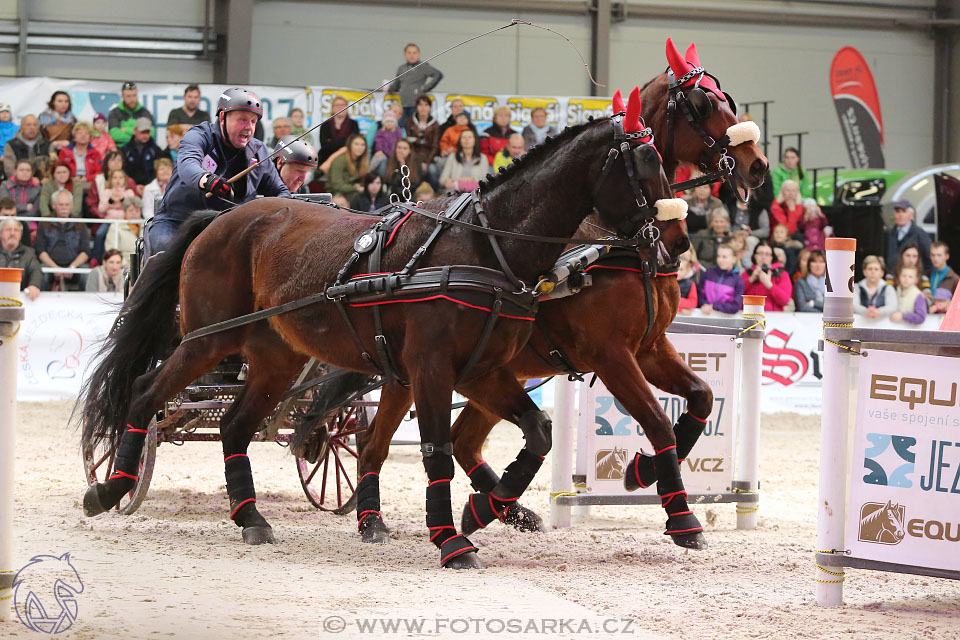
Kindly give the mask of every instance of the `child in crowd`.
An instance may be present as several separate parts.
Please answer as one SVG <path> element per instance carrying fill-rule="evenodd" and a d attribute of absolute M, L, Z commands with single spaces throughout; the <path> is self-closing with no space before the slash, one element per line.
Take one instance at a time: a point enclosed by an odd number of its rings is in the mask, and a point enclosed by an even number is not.
<path fill-rule="evenodd" d="M 383 175 L 388 159 L 393 155 L 397 143 L 403 136 L 403 131 L 399 129 L 396 118 L 393 113 L 388 112 L 383 116 L 381 128 L 375 132 L 373 144 L 374 153 L 370 165 L 371 171 Z"/>
<path fill-rule="evenodd" d="M 804 211 L 803 215 L 798 224 L 798 231 L 802 233 L 804 238 L 804 248 L 811 250 L 821 251 L 825 250 L 825 240 L 832 230 L 829 226 L 827 219 L 814 199 L 808 198 L 803 201 Z"/>
<path fill-rule="evenodd" d="M 872 319 L 887 317 L 898 310 L 898 299 L 895 289 L 889 284 L 883 280 L 884 268 L 884 261 L 882 257 L 872 255 L 866 257 L 863 262 L 862 269 L 864 279 L 856 284 L 854 296 L 854 312 Z"/>
<path fill-rule="evenodd" d="M 724 313 L 738 313 L 742 308 L 742 297 L 744 290 L 744 279 L 733 270 L 736 265 L 736 256 L 735 249 L 729 244 L 725 243 L 718 246 L 716 258 L 716 266 L 709 268 L 701 278 L 698 296 L 701 311 L 707 316 L 714 310 Z"/>
<path fill-rule="evenodd" d="M 809 258 L 811 251 L 805 248 L 799 251 L 797 255 L 797 269 L 792 276 L 792 281 L 796 282 L 801 279 L 806 278 L 808 274 L 808 269 L 807 267 Z"/>
<path fill-rule="evenodd" d="M 20 127 L 12 121 L 12 107 L 8 104 L 0 104 L 0 150 L 15 136 Z"/>
<path fill-rule="evenodd" d="M 794 291 L 795 308 L 797 312 L 815 312 L 819 313 L 823 311 L 824 298 L 826 289 L 825 279 L 826 267 L 826 259 L 823 251 L 816 250 L 809 252 L 808 257 L 805 263 L 807 274 L 795 282 Z"/>
<path fill-rule="evenodd" d="M 91 135 L 90 146 L 97 150 L 101 158 L 106 158 L 107 151 L 116 150 L 117 146 L 110 135 L 107 129 L 107 117 L 100 113 L 97 113 L 93 121 L 93 128 Z"/>
<path fill-rule="evenodd" d="M 927 302 L 917 284 L 919 280 L 919 270 L 918 266 L 902 265 L 900 269 L 897 288 L 898 310 L 890 315 L 890 319 L 895 322 L 905 322 L 916 325 L 922 324 L 927 314 Z"/>
<path fill-rule="evenodd" d="M 680 298 L 678 312 L 682 315 L 690 315 L 693 309 L 698 307 L 698 299 L 697 284 L 694 271 L 691 265 L 689 252 L 686 252 L 679 257 L 678 277 L 678 283 L 680 290 Z"/>
<path fill-rule="evenodd" d="M 790 237 L 789 228 L 784 224 L 776 224 L 771 231 L 770 241 L 771 247 L 782 249 L 784 253 L 784 268 L 788 274 L 792 274 L 796 270 L 798 262 L 798 252 L 804 248 L 802 243 Z"/>
<path fill-rule="evenodd" d="M 289 113 L 288 119 L 289 118 L 291 125 L 291 134 L 298 136 L 305 133 L 304 112 L 299 108 L 293 108 Z"/>
<path fill-rule="evenodd" d="M 128 268 L 130 256 L 136 252 L 136 242 L 140 233 L 140 225 L 127 223 L 123 224 L 109 225 L 110 229 L 107 234 L 105 241 L 106 252 L 113 249 L 120 250 L 123 266 Z M 136 220 L 141 219 L 142 199 L 132 194 L 123 200 L 123 218 L 127 220 Z"/>
<path fill-rule="evenodd" d="M 932 298 L 931 284 L 928 277 L 922 273 L 922 265 L 919 250 L 917 245 L 911 243 L 903 247 L 892 274 L 887 273 L 887 282 L 892 285 L 899 283 L 899 272 L 905 266 L 915 267 L 919 276 L 916 284 L 928 301 Z"/>

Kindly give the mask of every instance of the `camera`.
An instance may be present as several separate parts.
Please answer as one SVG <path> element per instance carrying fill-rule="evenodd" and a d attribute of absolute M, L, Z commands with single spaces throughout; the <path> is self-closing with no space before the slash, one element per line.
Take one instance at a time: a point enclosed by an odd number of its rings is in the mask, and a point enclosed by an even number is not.
<path fill-rule="evenodd" d="M 766 273 L 769 273 L 770 271 L 770 265 L 764 264 L 762 265 L 761 266 L 761 270 Z"/>

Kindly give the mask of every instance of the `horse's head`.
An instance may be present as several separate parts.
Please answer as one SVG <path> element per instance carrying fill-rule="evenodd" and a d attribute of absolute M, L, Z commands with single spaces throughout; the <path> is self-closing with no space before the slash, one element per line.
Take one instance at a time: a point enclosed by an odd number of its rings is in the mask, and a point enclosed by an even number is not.
<path fill-rule="evenodd" d="M 747 199 L 746 189 L 758 188 L 763 182 L 768 166 L 767 159 L 756 144 L 760 137 L 760 130 L 753 121 L 739 122 L 737 115 L 737 106 L 731 95 L 722 90 L 718 79 L 706 72 L 700 63 L 695 44 L 691 44 L 682 57 L 669 37 L 666 42 L 666 54 L 669 65 L 666 73 L 651 84 L 652 90 L 658 91 L 663 99 L 655 101 L 659 110 L 663 105 L 666 112 L 654 121 L 665 129 L 659 134 L 661 149 L 665 150 L 668 161 L 685 161 L 698 166 L 705 173 L 724 172 L 741 199 Z"/>
<path fill-rule="evenodd" d="M 905 534 L 903 521 L 901 517 L 899 505 L 892 505 L 892 501 L 888 501 L 883 510 L 884 523 L 886 527 L 891 529 L 898 540 L 903 538 Z"/>
<path fill-rule="evenodd" d="M 594 205 L 602 221 L 615 227 L 621 236 L 638 237 L 642 245 L 646 241 L 671 262 L 690 247 L 685 220 L 688 205 L 683 200 L 674 198 L 650 129 L 646 127 L 640 114 L 642 107 L 639 88 L 635 87 L 631 92 L 625 108 L 619 89 L 613 97 L 612 140 L 594 188 Z"/>

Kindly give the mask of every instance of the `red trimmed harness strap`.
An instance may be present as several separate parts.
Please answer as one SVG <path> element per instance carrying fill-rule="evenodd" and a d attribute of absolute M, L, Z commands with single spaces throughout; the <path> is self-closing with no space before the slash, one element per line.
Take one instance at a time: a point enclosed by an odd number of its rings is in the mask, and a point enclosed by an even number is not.
<path fill-rule="evenodd" d="M 248 503 L 256 503 L 256 498 L 248 498 L 248 499 L 241 501 L 233 510 L 230 514 L 229 519 L 233 520 L 236 514 L 242 507 Z"/>
<path fill-rule="evenodd" d="M 130 474 L 120 470 L 115 470 L 113 474 L 108 478 L 111 479 L 124 478 L 128 478 L 138 482 L 138 476 Z"/>

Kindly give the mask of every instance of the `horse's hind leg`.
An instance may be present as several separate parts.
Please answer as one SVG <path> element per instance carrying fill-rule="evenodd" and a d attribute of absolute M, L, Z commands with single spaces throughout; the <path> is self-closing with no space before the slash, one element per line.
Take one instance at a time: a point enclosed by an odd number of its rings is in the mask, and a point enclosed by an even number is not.
<path fill-rule="evenodd" d="M 475 491 L 490 494 L 501 480 L 493 468 L 482 459 L 482 445 L 500 418 L 485 409 L 472 399 L 459 415 L 452 428 L 454 455 L 458 463 L 466 472 Z M 515 502 L 508 510 L 502 522 L 525 532 L 545 532 L 542 519 L 533 511 Z M 471 515 L 462 519 L 461 530 L 466 536 L 474 532 L 478 526 L 476 519 Z"/>
<path fill-rule="evenodd" d="M 389 531 L 380 512 L 380 499 L 379 474 L 386 459 L 392 438 L 413 399 L 412 392 L 397 385 L 382 390 L 376 415 L 363 436 L 358 469 L 360 480 L 357 486 L 357 507 L 358 529 L 364 543 L 385 543 L 389 541 Z"/>
<path fill-rule="evenodd" d="M 121 437 L 114 465 L 114 472 L 106 482 L 90 486 L 84 496 L 83 505 L 85 515 L 93 516 L 113 508 L 125 494 L 133 489 L 138 478 L 140 458 L 150 420 L 163 406 L 166 401 L 197 378 L 212 369 L 222 358 L 235 350 L 236 346 L 223 337 L 214 337 L 200 339 L 179 345 L 168 359 L 157 368 L 139 377 L 134 383 L 132 390 L 132 401 L 127 413 L 127 425 Z"/>
<path fill-rule="evenodd" d="M 642 352 L 637 355 L 637 361 L 647 380 L 656 387 L 687 400 L 687 409 L 678 419 L 673 429 L 677 447 L 677 455 L 680 463 L 687 457 L 702 433 L 714 404 L 713 394 L 709 385 L 696 375 L 667 339 L 662 337 L 653 350 Z M 653 456 L 637 453 L 629 465 L 626 476 L 628 490 L 641 486 L 651 486 L 656 480 L 656 468 Z"/>
<path fill-rule="evenodd" d="M 551 421 L 545 412 L 541 411 L 529 397 L 512 372 L 506 366 L 493 370 L 460 386 L 457 390 L 472 400 L 481 403 L 494 414 L 517 424 L 522 430 L 526 443 L 514 462 L 509 465 L 491 490 L 471 494 L 462 516 L 462 527 L 469 532 L 484 527 L 496 519 L 504 519 L 533 480 L 552 444 Z"/>

